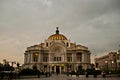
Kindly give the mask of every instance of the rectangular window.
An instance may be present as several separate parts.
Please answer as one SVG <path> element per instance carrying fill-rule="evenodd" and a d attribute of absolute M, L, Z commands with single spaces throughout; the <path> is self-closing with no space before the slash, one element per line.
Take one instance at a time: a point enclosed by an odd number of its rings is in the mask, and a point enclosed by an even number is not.
<path fill-rule="evenodd" d="M 56 57 L 59 59 L 56 61 L 61 61 L 61 57 Z"/>
<path fill-rule="evenodd" d="M 48 57 L 43 57 L 43 62 L 47 62 L 48 61 Z"/>
<path fill-rule="evenodd" d="M 77 61 L 80 61 L 81 63 L 82 59 L 82 53 L 77 53 Z"/>
<path fill-rule="evenodd" d="M 60 56 L 60 60 L 61 62 L 61 58 Z"/>
<path fill-rule="evenodd" d="M 48 53 L 44 53 L 46 54 L 43 54 L 43 62 L 48 62 Z"/>
<path fill-rule="evenodd" d="M 38 62 L 38 59 L 39 53 L 35 52 L 32 57 L 33 57 L 33 62 Z"/>
<path fill-rule="evenodd" d="M 57 57 L 57 61 L 59 61 L 59 57 Z"/>
<path fill-rule="evenodd" d="M 56 57 L 54 57 L 54 61 L 56 61 Z"/>
<path fill-rule="evenodd" d="M 33 57 L 33 61 L 36 62 L 38 61 L 38 57 Z"/>
<path fill-rule="evenodd" d="M 67 57 L 67 61 L 69 62 L 72 62 L 72 57 Z"/>
<path fill-rule="evenodd" d="M 72 62 L 72 55 L 73 54 L 69 53 L 67 55 L 67 60 L 68 62 Z"/>
<path fill-rule="evenodd" d="M 54 57 L 54 61 L 61 61 L 61 57 Z"/>

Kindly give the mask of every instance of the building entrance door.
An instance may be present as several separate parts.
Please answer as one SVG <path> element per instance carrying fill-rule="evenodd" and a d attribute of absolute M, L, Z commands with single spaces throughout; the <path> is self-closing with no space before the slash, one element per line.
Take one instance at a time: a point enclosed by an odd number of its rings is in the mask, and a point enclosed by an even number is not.
<path fill-rule="evenodd" d="M 60 66 L 56 66 L 56 74 L 59 74 L 60 72 Z"/>

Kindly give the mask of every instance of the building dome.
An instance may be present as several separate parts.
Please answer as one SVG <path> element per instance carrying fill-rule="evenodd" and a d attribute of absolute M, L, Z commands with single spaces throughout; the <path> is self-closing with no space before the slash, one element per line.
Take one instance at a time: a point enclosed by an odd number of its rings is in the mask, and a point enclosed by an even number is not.
<path fill-rule="evenodd" d="M 64 35 L 60 34 L 59 33 L 58 27 L 57 26 L 56 34 L 54 34 L 48 37 L 50 38 L 47 39 L 52 40 L 67 40 L 67 39 Z"/>
<path fill-rule="evenodd" d="M 67 39 L 64 35 L 60 34 L 55 34 L 51 35 L 48 39 L 53 40 L 67 40 Z"/>

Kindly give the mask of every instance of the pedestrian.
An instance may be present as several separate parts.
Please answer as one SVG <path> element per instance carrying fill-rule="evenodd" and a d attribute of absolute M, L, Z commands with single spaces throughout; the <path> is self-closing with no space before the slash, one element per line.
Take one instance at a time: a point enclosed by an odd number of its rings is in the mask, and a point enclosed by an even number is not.
<path fill-rule="evenodd" d="M 93 75 L 96 79 L 97 75 L 97 71 L 95 69 L 93 72 Z"/>
<path fill-rule="evenodd" d="M 105 78 L 106 76 L 106 74 L 103 70 L 102 75 L 102 77 Z"/>
<path fill-rule="evenodd" d="M 90 77 L 89 76 L 87 70 L 85 73 L 86 78 Z"/>

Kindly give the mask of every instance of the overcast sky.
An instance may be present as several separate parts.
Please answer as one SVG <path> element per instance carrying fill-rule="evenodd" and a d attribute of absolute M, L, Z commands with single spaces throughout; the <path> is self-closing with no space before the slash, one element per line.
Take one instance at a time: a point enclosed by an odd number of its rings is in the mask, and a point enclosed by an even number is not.
<path fill-rule="evenodd" d="M 27 47 L 37 44 L 41 43 L 51 35 L 55 33 L 56 27 L 58 24 L 59 26 L 60 33 L 64 35 L 73 42 L 75 42 L 82 45 L 87 46 L 91 52 L 91 56 L 94 57 L 95 55 L 100 56 L 106 54 L 111 51 L 116 51 L 119 49 L 120 41 L 120 0 L 0 0 L 0 60 L 1 62 L 4 58 L 5 59 L 12 61 L 17 61 L 21 63 L 21 65 L 24 61 L 24 53 Z"/>

